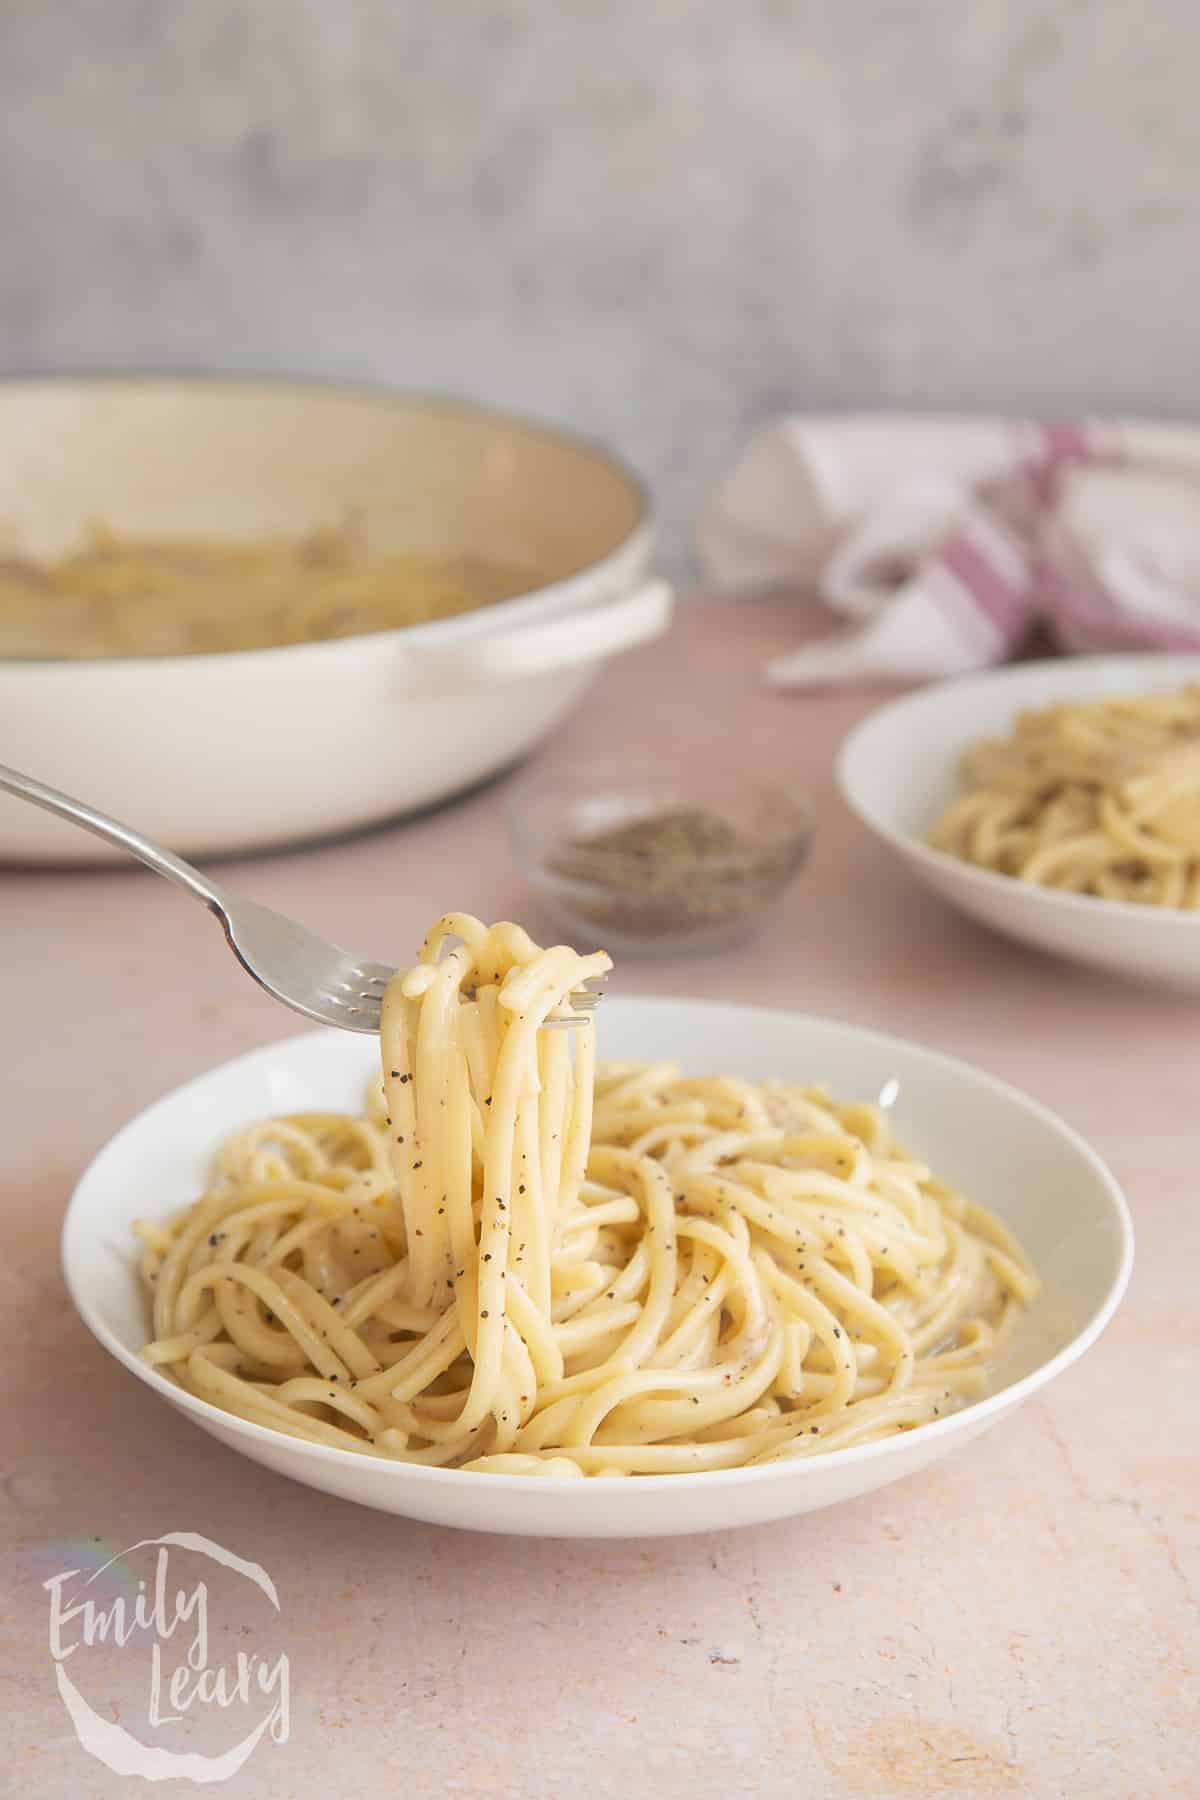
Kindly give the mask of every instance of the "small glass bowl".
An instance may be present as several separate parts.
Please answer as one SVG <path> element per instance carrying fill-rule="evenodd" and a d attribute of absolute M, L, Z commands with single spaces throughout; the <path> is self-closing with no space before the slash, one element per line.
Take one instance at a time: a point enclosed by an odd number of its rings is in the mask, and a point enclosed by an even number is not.
<path fill-rule="evenodd" d="M 578 948 L 600 947 L 616 953 L 666 956 L 728 945 L 752 935 L 805 862 L 814 828 L 811 806 L 780 788 L 724 766 L 710 769 L 701 758 L 549 760 L 516 783 L 506 807 L 515 862 L 556 922 L 569 931 Z M 671 844 L 619 846 L 601 841 L 622 828 L 671 815 Z"/>

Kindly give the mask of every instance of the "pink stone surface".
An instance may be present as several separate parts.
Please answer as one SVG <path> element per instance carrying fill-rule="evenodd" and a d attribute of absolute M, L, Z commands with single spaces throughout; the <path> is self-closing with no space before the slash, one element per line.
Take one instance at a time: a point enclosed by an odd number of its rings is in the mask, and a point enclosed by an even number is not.
<path fill-rule="evenodd" d="M 289 1654 L 292 1722 L 287 1743 L 264 1742 L 222 1791 L 249 1798 L 365 1795 L 690 1800 L 747 1795 L 862 1800 L 945 1795 L 1146 1800 L 1199 1795 L 1197 1673 L 1200 1164 L 1200 1005 L 1046 959 L 963 921 L 920 891 L 846 814 L 831 785 L 834 747 L 878 695 L 773 695 L 760 684 L 761 663 L 796 637 L 784 608 L 703 604 L 687 608 L 671 641 L 618 663 L 546 753 L 722 741 L 815 798 L 820 820 L 811 866 L 756 942 L 711 957 L 623 963 L 620 989 L 803 1007 L 934 1044 L 1036 1093 L 1092 1141 L 1128 1189 L 1138 1233 L 1138 1264 L 1124 1309 L 1097 1348 L 1041 1400 L 934 1470 L 842 1508 L 742 1533 L 650 1542 L 559 1543 L 454 1534 L 365 1511 L 280 1480 L 210 1440 L 112 1364 L 69 1310 L 56 1245 L 66 1198 L 84 1163 L 135 1110 L 216 1061 L 305 1027 L 241 978 L 213 925 L 184 897 L 143 872 L 0 872 L 4 1250 L 0 1286 L 7 1421 L 3 1442 L 2 1791 L 21 1796 L 121 1796 L 151 1790 L 143 1779 L 112 1774 L 80 1748 L 55 1686 L 44 1580 L 87 1562 L 82 1540 L 117 1549 L 169 1531 L 196 1531 L 268 1569 L 281 1600 L 272 1640 Z M 426 818 L 334 846 L 231 865 L 229 881 L 366 953 L 402 961 L 433 916 L 452 905 L 541 924 L 507 856 L 500 785 Z M 73 1664 L 99 1712 L 147 1738 L 147 1656 L 133 1645 L 81 1651 Z M 213 1584 L 215 1657 L 254 1642 L 263 1614 L 236 1580 Z M 190 1713 L 160 1741 L 208 1751 L 219 1741 Z M 171 1779 L 154 1792 L 195 1792 Z"/>

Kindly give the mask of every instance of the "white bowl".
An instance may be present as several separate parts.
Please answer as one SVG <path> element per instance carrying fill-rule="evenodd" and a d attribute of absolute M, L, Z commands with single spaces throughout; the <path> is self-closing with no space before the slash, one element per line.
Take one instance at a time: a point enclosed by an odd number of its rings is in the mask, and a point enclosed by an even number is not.
<path fill-rule="evenodd" d="M 393 632 L 226 654 L 73 661 L 0 659 L 3 760 L 125 819 L 150 836 L 192 855 L 276 846 L 363 826 L 451 796 L 529 752 L 574 706 L 610 655 L 662 633 L 670 619 L 671 593 L 647 576 L 652 541 L 648 505 L 640 482 L 614 458 L 570 435 L 460 403 L 309 384 L 169 379 L 0 381 L 0 550 L 50 559 L 75 546 L 95 519 L 131 536 L 204 536 L 224 539 L 298 533 L 340 520 L 349 508 L 381 548 L 466 556 L 535 572 L 527 594 L 471 613 Z M 0 796 L 0 861 L 98 861 L 120 856 L 60 819 Z"/>
<path fill-rule="evenodd" d="M 847 736 L 839 754 L 837 772 L 842 795 L 861 821 L 904 859 L 921 881 L 964 911 L 1005 934 L 1072 959 L 1191 991 L 1200 991 L 1200 914 L 1078 895 L 1028 884 L 972 865 L 931 847 L 924 839 L 957 792 L 961 754 L 979 737 L 1007 735 L 1021 710 L 1112 695 L 1167 691 L 1200 679 L 1200 655 L 1153 655 L 1069 658 L 1022 664 L 925 688 L 876 710 Z"/>
<path fill-rule="evenodd" d="M 95 1159 L 75 1190 L 63 1228 L 63 1263 L 69 1291 L 85 1324 L 113 1356 L 212 1435 L 253 1460 L 300 1482 L 380 1510 L 450 1526 L 502 1533 L 567 1537 L 671 1535 L 763 1522 L 844 1501 L 918 1470 L 979 1434 L 1069 1366 L 1094 1342 L 1120 1301 L 1133 1263 L 1133 1226 L 1113 1175 L 1079 1137 L 1036 1102 L 964 1064 L 873 1032 L 797 1014 L 677 1001 L 611 998 L 603 1006 L 602 1054 L 619 1059 L 677 1057 L 690 1072 L 733 1070 L 755 1078 L 773 1074 L 826 1081 L 845 1096 L 876 1097 L 895 1082 L 897 1130 L 940 1174 L 1002 1217 L 1022 1239 L 1043 1277 L 1041 1296 L 1006 1345 L 989 1394 L 963 1411 L 888 1440 L 800 1461 L 748 1469 L 564 1483 L 392 1463 L 295 1440 L 223 1412 L 185 1392 L 137 1359 L 148 1325 L 136 1280 L 130 1222 L 139 1215 L 162 1217 L 197 1195 L 214 1145 L 233 1128 L 270 1113 L 328 1107 L 357 1110 L 378 1057 L 371 1041 L 330 1031 L 294 1038 L 227 1063 L 162 1099 L 125 1127 Z"/>

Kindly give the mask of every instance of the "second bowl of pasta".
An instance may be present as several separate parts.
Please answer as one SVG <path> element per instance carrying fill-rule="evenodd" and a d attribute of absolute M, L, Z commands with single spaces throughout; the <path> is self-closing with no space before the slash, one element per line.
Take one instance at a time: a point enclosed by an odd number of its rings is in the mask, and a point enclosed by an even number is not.
<path fill-rule="evenodd" d="M 1030 662 L 923 689 L 879 709 L 849 734 L 839 756 L 838 773 L 842 794 L 862 823 L 901 856 L 928 887 L 983 923 L 1042 949 L 1118 973 L 1200 991 L 1200 656 L 1136 655 Z"/>

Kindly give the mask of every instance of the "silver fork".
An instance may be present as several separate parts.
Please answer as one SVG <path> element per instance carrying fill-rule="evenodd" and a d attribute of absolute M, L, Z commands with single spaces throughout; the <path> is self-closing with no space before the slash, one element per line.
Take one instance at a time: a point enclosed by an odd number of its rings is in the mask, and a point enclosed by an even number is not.
<path fill-rule="evenodd" d="M 383 992 L 396 970 L 380 963 L 364 961 L 311 932 L 292 919 L 218 885 L 186 861 L 108 815 L 29 776 L 0 764 L 0 789 L 61 816 L 123 849 L 206 905 L 219 919 L 231 949 L 246 971 L 271 996 L 302 1015 L 326 1025 L 366 1033 L 378 1033 Z M 571 993 L 571 1008 L 545 1021 L 548 1026 L 577 1026 L 598 1004 L 602 995 L 582 986 Z"/>

